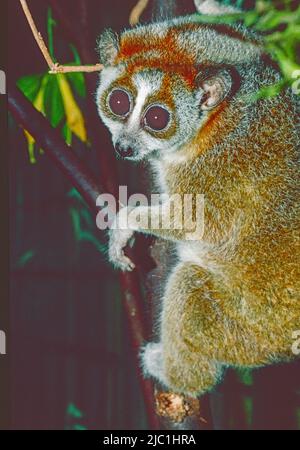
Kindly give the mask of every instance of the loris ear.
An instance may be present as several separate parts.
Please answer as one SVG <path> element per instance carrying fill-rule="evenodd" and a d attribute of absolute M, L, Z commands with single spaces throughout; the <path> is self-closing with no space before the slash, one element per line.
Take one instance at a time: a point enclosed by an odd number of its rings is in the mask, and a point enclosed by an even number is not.
<path fill-rule="evenodd" d="M 119 51 L 119 38 L 117 34 L 110 29 L 106 29 L 101 35 L 98 41 L 98 49 L 100 56 L 100 63 L 104 65 L 104 66 L 108 66 L 112 65 Z"/>
<path fill-rule="evenodd" d="M 198 85 L 204 92 L 202 97 L 200 101 L 200 106 L 202 110 L 210 110 L 214 108 L 218 105 L 227 97 L 232 93 L 233 82 L 231 74 L 225 69 L 217 72 L 208 76 L 203 79 L 203 74 L 199 74 L 198 81 Z"/>

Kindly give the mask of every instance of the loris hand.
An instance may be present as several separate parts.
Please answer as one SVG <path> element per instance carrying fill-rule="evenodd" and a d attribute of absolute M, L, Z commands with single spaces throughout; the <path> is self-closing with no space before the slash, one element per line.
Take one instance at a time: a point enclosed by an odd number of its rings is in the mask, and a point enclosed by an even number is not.
<path fill-rule="evenodd" d="M 114 264 L 116 268 L 118 268 L 124 271 L 132 271 L 135 267 L 134 263 L 124 254 L 124 249 L 134 234 L 134 230 L 128 229 L 119 228 L 120 224 L 119 222 L 120 214 L 118 214 L 112 226 L 110 231 L 109 250 L 109 258 L 110 262 Z M 124 217 L 124 212 L 125 208 L 123 208 L 122 212 Z"/>

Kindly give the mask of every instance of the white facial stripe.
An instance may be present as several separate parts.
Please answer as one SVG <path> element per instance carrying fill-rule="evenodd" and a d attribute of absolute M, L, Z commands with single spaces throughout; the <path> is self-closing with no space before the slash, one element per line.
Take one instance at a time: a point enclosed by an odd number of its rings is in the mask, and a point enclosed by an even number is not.
<path fill-rule="evenodd" d="M 133 81 L 137 89 L 138 94 L 135 100 L 135 105 L 128 122 L 128 129 L 136 129 L 140 127 L 140 123 L 141 115 L 145 106 L 145 102 L 149 96 L 160 89 L 163 75 L 159 73 L 141 73 L 136 75 L 133 79 Z"/>
<path fill-rule="evenodd" d="M 131 114 L 130 118 L 128 122 L 128 129 L 136 128 L 136 127 L 140 125 L 140 119 L 145 103 L 145 102 L 148 97 L 152 92 L 152 87 L 146 84 L 142 85 L 138 91 L 138 94 L 136 99 L 134 108 Z"/>

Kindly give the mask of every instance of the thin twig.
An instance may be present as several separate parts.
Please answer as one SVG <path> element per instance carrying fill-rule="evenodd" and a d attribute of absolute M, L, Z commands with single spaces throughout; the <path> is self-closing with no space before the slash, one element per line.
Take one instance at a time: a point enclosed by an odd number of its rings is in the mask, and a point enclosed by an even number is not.
<path fill-rule="evenodd" d="M 102 70 L 103 66 L 102 64 L 88 65 L 69 66 L 65 65 L 61 65 L 56 63 L 51 69 L 49 72 L 51 74 L 65 73 L 76 72 L 83 72 L 90 73 L 100 71 Z"/>
<path fill-rule="evenodd" d="M 86 66 L 71 66 L 61 65 L 53 61 L 43 38 L 41 34 L 38 30 L 36 26 L 26 0 L 20 0 L 21 5 L 30 27 L 33 35 L 50 69 L 49 73 L 52 74 L 62 73 L 77 72 L 86 72 L 90 73 L 92 72 L 101 71 L 103 67 L 101 64 L 90 65 Z"/>
<path fill-rule="evenodd" d="M 149 2 L 149 0 L 139 0 L 135 7 L 132 10 L 130 15 L 129 22 L 131 26 L 134 26 L 139 23 L 140 18 L 142 14 L 146 8 Z"/>
<path fill-rule="evenodd" d="M 20 2 L 31 29 L 34 37 L 50 69 L 52 69 L 55 65 L 52 59 L 45 43 L 41 34 L 38 30 L 36 26 L 28 6 L 26 0 L 20 0 Z"/>

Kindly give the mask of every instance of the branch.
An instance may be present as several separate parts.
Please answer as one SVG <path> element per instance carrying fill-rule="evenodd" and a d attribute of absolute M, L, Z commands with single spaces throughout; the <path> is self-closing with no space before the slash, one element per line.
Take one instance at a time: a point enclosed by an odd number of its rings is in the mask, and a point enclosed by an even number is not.
<path fill-rule="evenodd" d="M 210 400 L 209 395 L 202 396 L 200 400 L 168 391 L 157 384 L 155 388 L 156 411 L 160 418 L 161 428 L 171 430 L 195 430 L 212 429 L 213 425 L 210 408 Z M 151 255 L 157 265 L 152 271 L 148 273 L 145 280 L 148 303 L 154 305 L 154 317 L 158 317 L 160 313 L 161 308 L 157 301 L 157 297 L 159 298 L 169 276 L 168 268 L 174 264 L 174 253 L 175 249 L 174 244 L 165 240 L 157 239 L 151 250 Z M 152 0 L 152 16 L 154 21 L 165 20 L 173 18 L 182 13 L 186 3 L 173 0 Z M 159 340 L 157 326 L 153 331 L 155 341 Z M 151 179 L 151 173 L 148 178 Z M 151 191 L 151 185 L 149 190 Z"/>
<path fill-rule="evenodd" d="M 74 153 L 70 151 L 70 147 L 63 141 L 58 130 L 52 128 L 50 124 L 44 116 L 36 110 L 19 89 L 9 85 L 8 105 L 17 122 L 33 136 L 39 145 L 53 161 L 57 167 L 61 170 L 66 177 L 76 188 L 91 208 L 96 212 L 96 199 L 101 192 L 101 188 L 95 181 L 93 176 Z"/>
<path fill-rule="evenodd" d="M 54 67 L 54 63 L 52 59 L 45 43 L 41 34 L 38 30 L 31 14 L 26 0 L 20 0 L 21 5 L 30 27 L 34 37 L 47 63 L 50 68 Z"/>
<path fill-rule="evenodd" d="M 138 24 L 141 16 L 146 8 L 149 2 L 149 0 L 139 0 L 135 7 L 132 10 L 130 14 L 129 22 L 131 26 L 134 26 Z"/>
<path fill-rule="evenodd" d="M 61 65 L 57 63 L 54 64 L 49 72 L 51 74 L 65 73 L 78 72 L 84 72 L 89 73 L 98 72 L 102 70 L 103 69 L 103 65 L 98 63 L 99 64 L 91 65 L 85 65 L 71 66 Z"/>
<path fill-rule="evenodd" d="M 41 34 L 38 30 L 36 26 L 26 0 L 20 0 L 21 5 L 30 27 L 33 35 L 50 69 L 49 73 L 52 74 L 62 73 L 77 72 L 87 72 L 89 73 L 94 72 L 101 71 L 103 67 L 101 64 L 90 65 L 84 66 L 67 66 L 58 64 L 54 62 L 50 54 L 43 38 Z"/>
<path fill-rule="evenodd" d="M 21 92 L 21 91 L 14 86 L 8 86 L 8 107 L 18 123 L 32 135 L 40 146 L 64 175 L 80 193 L 91 209 L 95 213 L 99 212 L 96 206 L 96 199 L 103 190 L 101 186 L 96 182 L 94 176 L 88 170 L 78 157 L 74 154 L 61 138 L 58 130 L 53 129 L 45 117 L 37 111 Z M 131 334 L 133 347 L 137 359 L 140 347 L 145 341 L 145 328 L 144 318 L 141 306 L 142 304 L 137 273 L 120 273 L 120 280 L 121 290 L 123 297 L 123 301 Z M 154 409 L 153 393 L 152 382 L 144 380 L 139 370 L 139 375 L 150 427 L 154 429 L 158 428 L 158 424 Z"/>

